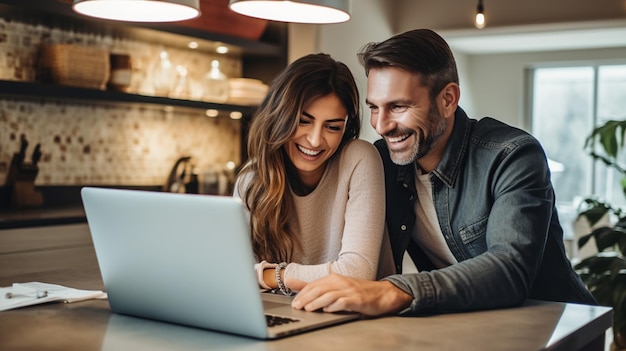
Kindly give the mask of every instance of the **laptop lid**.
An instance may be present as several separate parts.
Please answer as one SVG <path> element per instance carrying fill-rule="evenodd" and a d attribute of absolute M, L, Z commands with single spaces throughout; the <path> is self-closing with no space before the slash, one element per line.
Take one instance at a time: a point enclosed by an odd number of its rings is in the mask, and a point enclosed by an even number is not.
<path fill-rule="evenodd" d="M 197 195 L 85 187 L 81 192 L 86 215 L 104 284 L 108 294 L 111 311 L 118 313 L 259 338 L 275 338 L 360 318 L 357 314 L 337 314 L 297 311 L 290 307 L 288 297 L 260 293 L 253 267 L 255 262 L 250 239 L 249 226 L 243 204 L 236 198 L 223 196 Z M 265 313 L 288 317 L 297 321 L 268 329 Z"/>

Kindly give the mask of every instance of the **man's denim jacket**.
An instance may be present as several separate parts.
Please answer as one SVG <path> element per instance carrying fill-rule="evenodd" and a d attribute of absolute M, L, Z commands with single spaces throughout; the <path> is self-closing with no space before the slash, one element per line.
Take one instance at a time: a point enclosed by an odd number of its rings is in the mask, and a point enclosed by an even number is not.
<path fill-rule="evenodd" d="M 564 250 L 563 235 L 555 207 L 555 199 L 545 154 L 539 142 L 528 133 L 490 118 L 478 120 L 469 119 L 462 109 L 457 108 L 453 131 L 440 162 L 430 175 L 433 186 L 433 201 L 446 243 L 459 263 L 437 270 L 410 237 L 416 220 L 414 205 L 417 200 L 414 165 L 400 166 L 393 164 L 384 141 L 379 139 L 375 144 L 381 154 L 385 169 L 387 203 L 386 217 L 391 245 L 398 274 L 385 278 L 414 297 L 413 304 L 402 313 L 440 312 L 495 308 L 517 305 L 528 299 L 595 304 L 594 299 L 573 270 Z M 403 254 L 407 250 L 421 273 L 401 275 Z"/>

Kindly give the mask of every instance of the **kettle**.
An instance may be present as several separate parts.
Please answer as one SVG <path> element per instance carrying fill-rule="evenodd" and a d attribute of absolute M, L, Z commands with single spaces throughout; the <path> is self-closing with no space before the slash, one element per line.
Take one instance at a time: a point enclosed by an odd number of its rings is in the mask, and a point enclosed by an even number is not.
<path fill-rule="evenodd" d="M 173 192 L 177 193 L 181 192 L 185 193 L 185 179 L 188 173 L 187 169 L 190 165 L 191 156 L 183 156 L 178 159 L 175 163 L 170 172 L 165 185 L 164 185 L 162 190 L 165 192 Z"/>

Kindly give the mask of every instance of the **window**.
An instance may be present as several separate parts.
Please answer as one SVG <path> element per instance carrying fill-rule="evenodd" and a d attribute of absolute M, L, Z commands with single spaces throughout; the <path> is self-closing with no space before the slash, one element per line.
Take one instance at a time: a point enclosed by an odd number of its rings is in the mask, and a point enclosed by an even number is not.
<path fill-rule="evenodd" d="M 582 198 L 593 195 L 620 207 L 626 205 L 626 195 L 622 192 L 620 184 L 621 174 L 599 162 L 594 162 L 583 148 L 586 137 L 590 134 L 594 127 L 612 119 L 617 120 L 626 120 L 626 65 L 587 65 L 567 67 L 542 67 L 532 69 L 532 123 L 531 132 L 542 144 L 549 160 L 559 213 L 566 236 L 573 237 L 571 222 L 575 219 L 578 204 Z M 621 152 L 622 161 L 626 161 L 625 152 Z"/>

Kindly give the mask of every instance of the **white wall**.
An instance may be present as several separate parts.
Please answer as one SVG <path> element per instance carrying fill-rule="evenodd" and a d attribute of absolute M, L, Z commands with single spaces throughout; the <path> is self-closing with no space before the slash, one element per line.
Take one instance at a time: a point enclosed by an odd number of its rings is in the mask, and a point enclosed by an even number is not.
<path fill-rule="evenodd" d="M 626 48 L 607 49 L 519 53 L 509 54 L 472 55 L 466 56 L 466 69 L 468 76 L 465 83 L 462 87 L 462 93 L 470 91 L 472 95 L 472 110 L 471 115 L 476 118 L 490 116 L 521 128 L 529 129 L 529 112 L 524 100 L 526 96 L 525 73 L 528 68 L 539 65 L 567 64 L 586 63 L 593 61 L 615 62 L 626 63 Z"/>
<path fill-rule="evenodd" d="M 372 142 L 380 138 L 369 124 L 369 110 L 365 106 L 366 78 L 362 67 L 359 63 L 356 54 L 361 47 L 370 41 L 382 41 L 393 34 L 391 23 L 393 2 L 382 0 L 353 0 L 351 10 L 352 19 L 345 23 L 325 25 L 314 25 L 290 24 L 289 29 L 290 40 L 289 45 L 289 57 L 290 61 L 305 54 L 315 52 L 326 52 L 349 67 L 355 77 L 361 98 L 362 114 L 362 125 L 361 138 Z"/>

